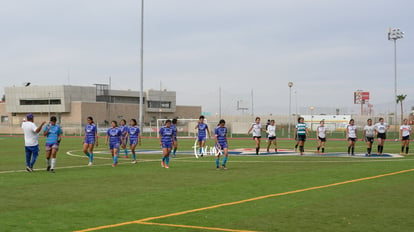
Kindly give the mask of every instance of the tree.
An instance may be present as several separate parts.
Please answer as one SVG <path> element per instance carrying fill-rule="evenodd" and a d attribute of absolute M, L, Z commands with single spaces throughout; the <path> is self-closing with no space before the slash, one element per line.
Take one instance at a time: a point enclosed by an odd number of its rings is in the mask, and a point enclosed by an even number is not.
<path fill-rule="evenodd" d="M 403 120 L 403 102 L 405 99 L 407 95 L 398 95 L 397 94 L 396 99 L 397 104 L 400 103 L 401 111 L 401 124 Z"/>

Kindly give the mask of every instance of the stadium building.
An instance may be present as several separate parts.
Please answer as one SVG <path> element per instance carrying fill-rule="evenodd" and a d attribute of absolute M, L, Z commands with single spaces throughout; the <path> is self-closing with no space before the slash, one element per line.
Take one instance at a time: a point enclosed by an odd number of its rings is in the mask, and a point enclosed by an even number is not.
<path fill-rule="evenodd" d="M 92 116 L 96 124 L 106 127 L 113 120 L 119 121 L 124 118 L 129 124 L 129 119 L 134 118 L 138 121 L 139 117 L 139 98 L 140 92 L 127 90 L 111 90 L 107 84 L 95 84 L 95 86 L 73 86 L 69 85 L 49 86 L 6 87 L 5 92 L 4 101 L 0 103 L 0 112 L 2 133 L 12 133 L 16 130 L 21 132 L 20 125 L 26 114 L 31 111 L 36 117 L 35 122 L 48 121 L 50 115 L 55 115 L 60 123 L 65 126 L 66 133 L 73 129 L 74 133 L 78 133 L 79 128 L 83 127 L 88 116 Z M 177 118 L 192 118 L 197 119 L 201 113 L 201 106 L 180 106 L 176 104 L 176 91 L 160 90 L 155 90 L 151 89 L 143 92 L 143 123 L 146 125 L 156 124 L 156 119 Z"/>

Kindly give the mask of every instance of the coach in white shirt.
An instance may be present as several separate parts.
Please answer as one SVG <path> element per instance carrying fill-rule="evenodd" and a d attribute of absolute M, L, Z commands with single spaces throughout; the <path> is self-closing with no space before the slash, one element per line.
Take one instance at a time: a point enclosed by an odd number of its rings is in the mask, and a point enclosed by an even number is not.
<path fill-rule="evenodd" d="M 33 114 L 29 113 L 26 117 L 27 120 L 22 123 L 22 127 L 24 134 L 25 143 L 26 163 L 26 170 L 27 172 L 31 172 L 33 171 L 33 167 L 35 163 L 39 153 L 38 134 L 42 129 L 43 125 L 47 124 L 46 123 L 45 120 L 38 128 L 34 123 L 34 118 Z"/>

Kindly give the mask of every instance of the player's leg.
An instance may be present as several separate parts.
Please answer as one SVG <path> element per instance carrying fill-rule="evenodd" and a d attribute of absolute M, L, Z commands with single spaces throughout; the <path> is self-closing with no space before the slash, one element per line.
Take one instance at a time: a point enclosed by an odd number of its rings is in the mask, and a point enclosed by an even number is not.
<path fill-rule="evenodd" d="M 136 146 L 136 141 L 134 141 L 130 140 L 130 148 L 132 155 L 132 159 L 133 159 L 132 163 L 135 163 L 133 164 L 137 163 L 136 158 L 136 150 L 135 152 Z"/>
<path fill-rule="evenodd" d="M 35 164 L 39 154 L 39 146 L 37 145 L 38 146 L 34 146 L 30 149 L 32 149 L 32 158 L 30 163 L 30 167 L 33 171 L 34 165 Z"/>
<path fill-rule="evenodd" d="M 32 150 L 29 148 L 31 147 L 25 146 L 25 150 L 26 164 L 26 171 L 28 172 L 32 172 L 32 168 L 31 170 L 30 165 L 32 154 Z"/>
<path fill-rule="evenodd" d="M 170 160 L 169 156 L 171 152 L 172 148 L 172 144 L 166 149 L 165 164 L 165 168 L 169 168 L 169 160 Z"/>
<path fill-rule="evenodd" d="M 53 145 L 51 151 L 51 166 L 50 171 L 53 172 L 54 172 L 56 164 L 56 160 L 58 148 L 58 145 Z"/>
<path fill-rule="evenodd" d="M 52 152 L 52 148 L 48 143 L 45 148 L 46 158 L 46 167 L 47 165 L 46 171 L 50 171 L 51 167 L 51 162 L 50 160 Z"/>

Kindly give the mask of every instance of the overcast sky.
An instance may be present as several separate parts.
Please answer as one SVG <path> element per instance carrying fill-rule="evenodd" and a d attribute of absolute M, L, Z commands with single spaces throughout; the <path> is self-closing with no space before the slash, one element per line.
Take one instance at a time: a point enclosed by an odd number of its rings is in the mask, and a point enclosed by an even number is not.
<path fill-rule="evenodd" d="M 353 108 L 353 92 L 358 89 L 371 92 L 371 103 L 375 106 L 389 102 L 391 113 L 394 108 L 394 43 L 387 40 L 387 27 L 398 27 L 407 34 L 405 38 L 397 41 L 398 85 L 398 94 L 407 94 L 407 100 L 414 99 L 414 14 L 414 1 L 408 0 L 230 0 L 145 0 L 144 24 L 144 89 L 166 89 L 176 91 L 178 105 L 201 105 L 204 111 L 214 114 L 219 111 L 219 89 L 222 89 L 222 114 L 242 114 L 236 110 L 238 101 L 250 111 L 253 90 L 254 114 L 287 114 L 289 98 L 288 82 L 292 80 L 292 108 L 324 107 Z M 141 0 L 2 0 L 0 7 L 0 73 L 1 77 L 0 94 L 4 94 L 4 86 L 20 86 L 28 80 L 34 85 L 91 85 L 97 83 L 108 83 L 110 76 L 113 89 L 124 89 L 139 90 L 140 60 L 140 12 Z"/>

